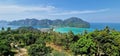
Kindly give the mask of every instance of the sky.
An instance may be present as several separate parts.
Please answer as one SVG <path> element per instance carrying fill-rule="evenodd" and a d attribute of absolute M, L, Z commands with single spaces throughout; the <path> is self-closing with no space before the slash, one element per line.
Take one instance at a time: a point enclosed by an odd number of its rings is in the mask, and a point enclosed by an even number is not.
<path fill-rule="evenodd" d="M 62 19 L 62 20 L 72 17 L 78 17 L 86 21 L 91 22 L 102 22 L 107 23 L 105 22 L 119 23 L 120 21 L 120 0 L 0 0 L 0 20 L 6 20 L 8 21 L 17 20 L 29 18 L 35 18 L 40 20 L 43 19 L 52 19 L 50 20 L 58 19 Z"/>

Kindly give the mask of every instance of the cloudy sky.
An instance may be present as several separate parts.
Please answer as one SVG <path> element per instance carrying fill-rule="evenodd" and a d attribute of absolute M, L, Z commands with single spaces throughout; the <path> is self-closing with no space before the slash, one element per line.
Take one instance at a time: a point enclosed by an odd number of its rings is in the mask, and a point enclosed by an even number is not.
<path fill-rule="evenodd" d="M 114 22 L 112 23 L 116 22 L 119 23 L 120 21 L 120 0 L 0 0 L 0 20 L 5 20 L 9 21 L 14 20 L 18 20 L 28 18 L 46 19 L 63 19 L 63 20 L 70 17 L 78 17 L 89 22 Z"/>

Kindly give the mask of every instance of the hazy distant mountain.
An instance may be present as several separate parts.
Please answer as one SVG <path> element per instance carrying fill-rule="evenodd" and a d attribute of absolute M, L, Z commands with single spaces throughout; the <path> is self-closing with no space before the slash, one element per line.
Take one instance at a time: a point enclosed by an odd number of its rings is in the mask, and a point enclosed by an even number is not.
<path fill-rule="evenodd" d="M 4 20 L 0 21 L 0 25 L 7 25 L 9 23 L 6 21 L 2 21 Z"/>
<path fill-rule="evenodd" d="M 27 26 L 38 25 L 36 24 L 40 21 L 36 19 L 24 19 L 26 20 L 21 20 L 9 22 L 9 25 L 22 26 Z"/>
<path fill-rule="evenodd" d="M 56 19 L 56 20 L 43 19 L 43 20 L 32 19 L 28 19 L 15 21 L 10 22 L 9 25 L 13 25 L 22 26 L 50 26 L 63 27 L 67 27 L 65 26 L 70 27 L 75 27 L 88 28 L 90 27 L 90 24 L 87 22 L 82 20 L 82 19 L 76 17 L 72 17 L 70 18 L 69 18 L 65 20 Z"/>

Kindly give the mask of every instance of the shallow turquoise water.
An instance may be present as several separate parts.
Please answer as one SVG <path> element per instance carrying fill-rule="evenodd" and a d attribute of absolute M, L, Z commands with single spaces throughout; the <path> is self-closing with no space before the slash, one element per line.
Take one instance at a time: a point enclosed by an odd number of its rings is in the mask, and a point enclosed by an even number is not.
<path fill-rule="evenodd" d="M 72 27 L 68 27 L 58 28 L 54 29 L 54 31 L 62 33 L 66 33 L 70 31 L 71 31 L 75 34 L 81 33 L 85 31 L 86 30 L 88 31 L 86 32 L 91 32 L 95 30 L 96 29 L 100 30 L 106 28 L 104 27 L 109 26 L 110 29 L 114 29 L 120 31 L 120 23 L 91 23 L 90 26 L 90 28 L 80 28 Z"/>
<path fill-rule="evenodd" d="M 69 27 L 65 27 L 61 28 L 58 28 L 54 29 L 54 31 L 62 33 L 66 33 L 70 31 L 71 31 L 75 34 L 78 34 L 84 32 L 86 30 L 88 32 L 94 31 L 94 29 L 90 28 L 81 28 Z"/>

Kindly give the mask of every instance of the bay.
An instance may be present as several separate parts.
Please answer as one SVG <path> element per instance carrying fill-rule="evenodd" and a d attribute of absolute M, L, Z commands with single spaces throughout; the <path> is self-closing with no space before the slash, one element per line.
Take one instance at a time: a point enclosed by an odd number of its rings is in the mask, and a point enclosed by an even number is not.
<path fill-rule="evenodd" d="M 100 30 L 106 28 L 104 27 L 109 26 L 111 28 L 109 29 L 114 29 L 118 31 L 120 31 L 120 23 L 90 23 L 90 28 L 81 28 L 71 27 L 67 27 L 55 28 L 54 31 L 62 33 L 66 33 L 70 31 L 71 31 L 75 34 L 81 33 L 85 31 L 85 30 L 89 32 L 91 32 L 95 30 L 96 29 Z M 16 29 L 22 26 L 15 26 L 4 24 L 0 24 L 0 30 L 3 26 L 6 30 L 6 28 L 11 27 L 12 29 Z M 33 26 L 33 27 L 38 29 L 43 28 L 51 28 L 47 26 Z"/>
<path fill-rule="evenodd" d="M 84 32 L 86 29 L 87 32 L 91 32 L 95 30 L 96 29 L 101 30 L 105 28 L 107 26 L 111 29 L 116 29 L 114 30 L 120 31 L 120 23 L 90 23 L 90 28 L 82 28 L 70 27 L 66 27 L 58 28 L 54 29 L 54 31 L 62 33 L 66 33 L 70 31 L 71 31 L 75 34 L 78 34 Z"/>

